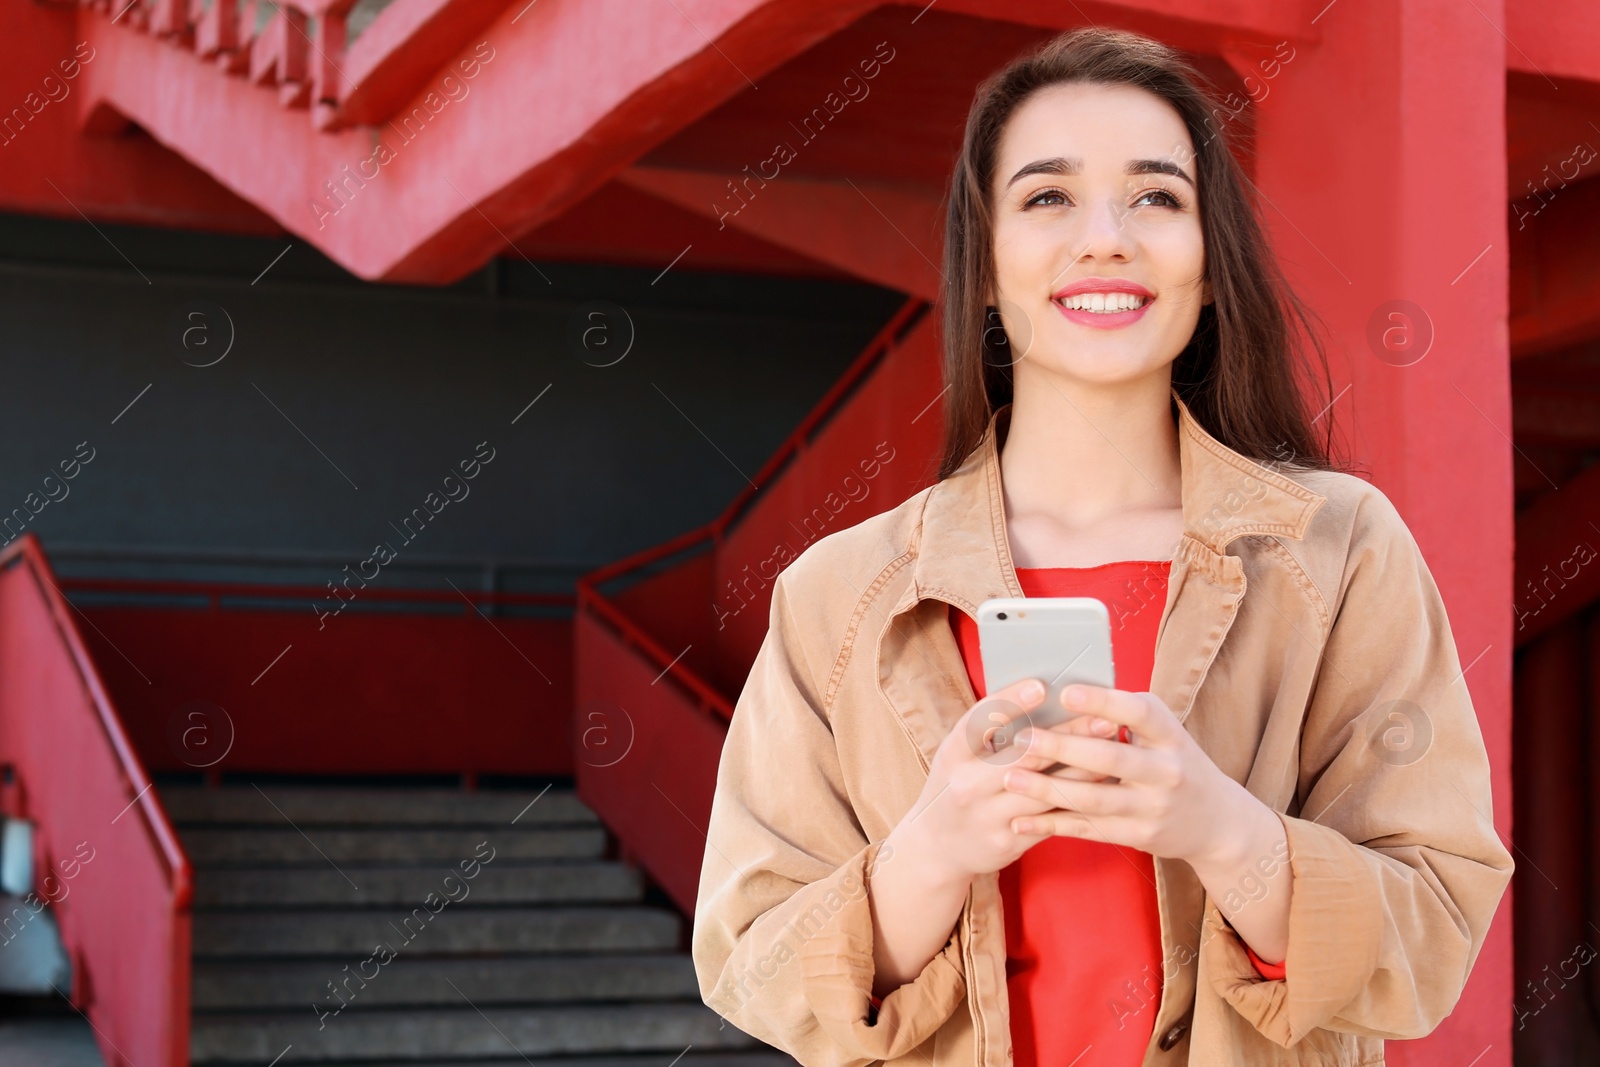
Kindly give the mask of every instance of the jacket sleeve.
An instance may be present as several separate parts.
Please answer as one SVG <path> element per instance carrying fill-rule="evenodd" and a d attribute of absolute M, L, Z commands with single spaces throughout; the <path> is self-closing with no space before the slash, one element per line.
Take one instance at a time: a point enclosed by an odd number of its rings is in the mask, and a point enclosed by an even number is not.
<path fill-rule="evenodd" d="M 1513 859 L 1493 826 L 1489 762 L 1442 599 L 1409 530 L 1389 500 L 1376 489 L 1358 503 L 1349 557 L 1303 725 L 1298 779 L 1299 815 L 1278 814 L 1286 829 L 1291 871 L 1288 945 L 1284 980 L 1264 981 L 1214 902 L 1207 902 L 1203 939 L 1213 940 L 1212 986 L 1265 1036 L 1287 1048 L 1317 1027 L 1389 1039 L 1414 1039 L 1430 1033 L 1455 1006 L 1512 874 Z"/>
<path fill-rule="evenodd" d="M 799 648 L 785 586 L 794 565 L 774 583 L 769 628 L 735 708 L 719 765 L 693 927 L 692 954 L 703 1001 L 740 1029 L 790 1054 L 806 1067 L 854 1067 L 906 1055 L 933 1035 L 963 1002 L 966 991 L 959 936 L 954 935 L 913 981 L 890 992 L 876 1009 L 868 1002 L 874 978 L 873 929 L 868 893 L 873 870 L 893 858 L 884 841 L 869 842 L 859 824 L 846 789 L 833 735 L 810 667 Z"/>

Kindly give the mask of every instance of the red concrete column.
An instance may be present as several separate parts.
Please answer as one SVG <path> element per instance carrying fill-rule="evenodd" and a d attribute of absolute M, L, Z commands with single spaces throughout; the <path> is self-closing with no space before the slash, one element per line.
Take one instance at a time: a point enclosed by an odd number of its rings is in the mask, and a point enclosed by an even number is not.
<path fill-rule="evenodd" d="M 1328 415 L 1412 528 L 1443 594 L 1494 770 L 1496 826 L 1510 839 L 1510 714 L 1513 528 L 1507 309 L 1505 56 L 1503 0 L 1340 0 L 1306 5 L 1317 39 L 1284 47 L 1276 66 L 1259 67 L 1274 51 L 1260 47 L 1229 57 L 1236 70 L 1252 76 L 1262 210 L 1292 283 L 1327 323 L 1335 392 L 1349 385 Z M 1512 951 L 1509 892 L 1456 1011 L 1426 1040 L 1390 1043 L 1393 1064 L 1474 1063 L 1476 1067 L 1511 1064 Z"/>

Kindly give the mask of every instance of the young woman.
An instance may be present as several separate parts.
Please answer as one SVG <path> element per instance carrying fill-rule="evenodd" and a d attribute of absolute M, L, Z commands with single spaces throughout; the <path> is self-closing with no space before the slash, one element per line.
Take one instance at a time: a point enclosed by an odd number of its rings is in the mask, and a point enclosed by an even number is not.
<path fill-rule="evenodd" d="M 774 583 L 769 631 L 735 710 L 719 770 L 692 944 L 703 998 L 729 1021 L 808 1064 L 1050 1065 L 1382 1063 L 1384 1039 L 1424 1036 L 1454 1007 L 1513 868 L 1491 823 L 1488 763 L 1441 598 L 1406 526 L 1380 490 L 1332 466 L 1299 399 L 1297 334 L 1314 337 L 1272 262 L 1215 109 L 1192 69 L 1164 45 L 1130 34 L 1089 29 L 1061 36 L 980 86 L 952 182 L 946 235 L 944 312 L 946 445 L 937 483 L 890 511 L 815 542 Z M 1023 729 L 1044 688 L 1031 680 L 985 695 L 973 616 L 980 601 L 999 595 L 1097 595 L 1112 609 L 1118 688 L 1068 686 L 1062 701 L 1080 716 L 1054 729 Z"/>

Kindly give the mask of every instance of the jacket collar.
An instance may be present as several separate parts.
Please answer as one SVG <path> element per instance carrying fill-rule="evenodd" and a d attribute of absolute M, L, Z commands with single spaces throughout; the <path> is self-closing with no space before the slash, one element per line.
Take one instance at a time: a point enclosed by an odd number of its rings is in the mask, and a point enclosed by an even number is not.
<path fill-rule="evenodd" d="M 1010 403 L 994 411 L 982 441 L 955 472 L 932 488 L 923 513 L 918 550 L 913 565 L 914 598 L 937 597 L 976 615 L 977 604 L 990 597 L 1024 595 L 1017 581 L 1006 530 L 999 452 L 1009 425 Z M 1194 542 L 1188 557 L 1205 565 L 1224 553 L 1229 541 L 1245 535 L 1280 535 L 1299 540 L 1326 498 L 1220 443 L 1201 426 L 1175 391 L 1170 394 L 1178 417 L 1184 542 Z"/>

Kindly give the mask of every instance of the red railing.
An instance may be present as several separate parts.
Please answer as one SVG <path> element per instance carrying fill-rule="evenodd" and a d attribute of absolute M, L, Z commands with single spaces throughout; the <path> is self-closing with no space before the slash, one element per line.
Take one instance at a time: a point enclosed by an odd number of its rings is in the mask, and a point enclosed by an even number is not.
<path fill-rule="evenodd" d="M 35 824 L 36 898 L 50 902 L 73 968 L 71 998 L 93 1023 L 104 1059 L 111 1067 L 181 1067 L 188 1063 L 192 875 L 189 864 L 80 636 L 76 619 L 32 533 L 25 535 L 0 552 L 0 759 L 12 777 L 5 813 Z"/>
<path fill-rule="evenodd" d="M 768 585 L 732 619 L 716 615 L 717 591 L 760 545 L 770 550 L 774 530 L 799 514 L 819 490 L 815 467 L 828 466 L 827 477 L 837 479 L 841 439 L 855 451 L 863 429 L 851 421 L 851 411 L 869 407 L 880 425 L 883 407 L 893 407 L 909 424 L 927 405 L 927 420 L 914 428 L 910 451 L 925 459 L 939 423 L 935 387 L 919 397 L 918 388 L 938 381 L 925 300 L 911 299 L 889 322 L 721 515 L 705 526 L 587 574 L 577 582 L 574 685 L 577 713 L 576 779 L 579 796 L 607 822 L 630 859 L 642 866 L 686 913 L 693 911 L 720 751 L 733 705 L 767 625 Z M 837 519 L 842 528 L 902 500 L 926 473 L 908 455 L 876 502 Z M 895 376 L 878 373 L 910 345 L 917 366 Z M 896 430 L 897 445 L 908 445 L 907 432 Z"/>

